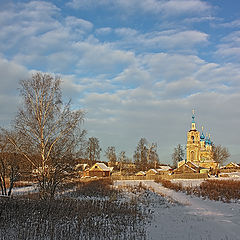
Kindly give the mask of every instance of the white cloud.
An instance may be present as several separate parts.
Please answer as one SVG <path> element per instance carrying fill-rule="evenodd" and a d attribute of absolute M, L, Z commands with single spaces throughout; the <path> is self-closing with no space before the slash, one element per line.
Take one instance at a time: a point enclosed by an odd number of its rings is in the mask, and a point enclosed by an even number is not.
<path fill-rule="evenodd" d="M 240 55 L 240 31 L 235 31 L 222 38 L 222 43 L 221 43 L 217 46 L 217 50 L 215 54 L 219 57 L 223 58 L 227 58 L 230 62 L 232 60 L 234 61 L 239 59 Z"/>
<path fill-rule="evenodd" d="M 105 28 L 100 28 L 96 30 L 96 34 L 103 35 L 105 35 L 111 33 L 112 29 L 109 27 L 103 27 Z"/>
<path fill-rule="evenodd" d="M 83 72 L 88 71 L 96 73 L 104 73 L 109 72 L 109 74 L 120 71 L 124 68 L 130 64 L 134 63 L 135 59 L 134 53 L 129 51 L 124 51 L 112 49 L 110 45 L 106 44 L 93 44 L 86 42 L 79 42 L 75 44 L 75 49 L 80 55 L 79 59 L 76 65 L 78 67 L 78 71 Z"/>
<path fill-rule="evenodd" d="M 169 0 L 171 1 L 166 1 L 163 3 L 163 7 L 164 11 L 168 14 L 179 14 L 194 13 L 200 13 L 208 11 L 211 9 L 211 6 L 206 2 L 199 0 Z"/>
<path fill-rule="evenodd" d="M 235 19 L 237 20 L 234 20 L 230 22 L 220 23 L 217 25 L 216 26 L 220 27 L 235 28 L 240 26 L 240 19 Z"/>
<path fill-rule="evenodd" d="M 1 57 L 0 58 L 0 64 L 1 80 L 1 84 L 0 93 L 2 94 L 15 95 L 18 85 L 18 81 L 25 78 L 29 76 L 28 70 L 23 66 L 16 63 L 12 61 L 9 61 Z"/>
<path fill-rule="evenodd" d="M 195 46 L 202 44 L 208 44 L 208 34 L 201 32 L 192 30 L 188 30 L 182 31 L 173 30 L 154 32 L 142 34 L 133 29 L 125 28 L 115 29 L 115 33 L 120 37 L 119 41 L 115 42 L 115 45 L 120 47 L 129 48 L 140 50 L 158 49 L 167 50 L 171 50 L 180 51 L 185 50 L 192 51 Z"/>
<path fill-rule="evenodd" d="M 170 15 L 188 14 L 192 15 L 194 13 L 205 13 L 211 11 L 211 5 L 205 1 L 197 0 L 140 0 L 118 0 L 114 1 L 108 0 L 73 0 L 67 4 L 67 5 L 73 8 L 93 8 L 101 6 L 108 7 L 110 8 L 115 7 L 116 9 L 120 8 L 127 12 L 132 11 L 136 12 L 136 11 L 156 13 L 163 13 L 167 15 L 172 14 Z"/>
<path fill-rule="evenodd" d="M 114 81 L 121 82 L 121 84 L 131 85 L 132 83 L 137 85 L 142 84 L 146 86 L 147 84 L 151 84 L 154 80 L 152 76 L 149 73 L 149 72 L 144 69 L 141 69 L 141 67 L 134 65 L 132 65 L 127 68 L 124 69 L 118 76 L 114 78 Z"/>
<path fill-rule="evenodd" d="M 0 67 L 1 77 L 0 81 L 1 85 L 0 92 L 0 107 L 1 111 L 0 116 L 0 122 L 1 126 L 5 127 L 9 127 L 10 121 L 13 120 L 15 114 L 17 110 L 18 104 L 20 103 L 19 100 L 17 90 L 19 86 L 18 83 L 20 80 L 28 78 L 30 74 L 29 73 L 27 69 L 23 66 L 16 63 L 12 61 L 9 61 L 1 57 L 0 58 Z"/>
<path fill-rule="evenodd" d="M 200 66 L 204 64 L 204 61 L 196 56 L 192 55 L 171 54 L 163 53 L 159 53 L 155 54 L 146 54 L 144 57 L 144 62 L 146 63 L 148 68 L 151 73 L 151 75 L 160 80 L 161 81 L 162 80 L 171 81 L 183 78 L 192 74 L 199 69 Z"/>
<path fill-rule="evenodd" d="M 81 19 L 71 16 L 67 16 L 65 20 L 66 21 L 66 25 L 72 27 L 82 29 L 88 31 L 92 30 L 93 26 L 94 25 L 90 22 L 83 19 Z"/>

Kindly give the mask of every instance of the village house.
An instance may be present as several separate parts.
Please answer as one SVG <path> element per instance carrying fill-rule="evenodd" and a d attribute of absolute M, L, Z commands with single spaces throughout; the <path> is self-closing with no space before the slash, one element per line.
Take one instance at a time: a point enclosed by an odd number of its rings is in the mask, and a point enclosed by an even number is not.
<path fill-rule="evenodd" d="M 200 167 L 192 162 L 189 161 L 183 164 L 179 167 L 174 170 L 173 171 L 174 174 L 192 173 L 200 173 Z"/>
<path fill-rule="evenodd" d="M 109 177 L 111 173 L 111 168 L 107 167 L 104 163 L 95 163 L 90 169 L 86 169 L 84 173 L 85 178 L 86 176 L 93 177 Z"/>
<path fill-rule="evenodd" d="M 149 169 L 146 173 L 147 176 L 152 175 L 157 175 L 160 173 L 155 169 Z"/>
<path fill-rule="evenodd" d="M 158 169 L 155 169 L 159 172 L 157 173 L 161 175 L 168 174 L 172 173 L 172 169 L 173 170 L 170 166 L 160 165 Z"/>
<path fill-rule="evenodd" d="M 227 165 L 220 168 L 220 172 L 223 173 L 236 172 L 240 171 L 240 165 L 236 163 L 232 162 L 228 163 Z"/>

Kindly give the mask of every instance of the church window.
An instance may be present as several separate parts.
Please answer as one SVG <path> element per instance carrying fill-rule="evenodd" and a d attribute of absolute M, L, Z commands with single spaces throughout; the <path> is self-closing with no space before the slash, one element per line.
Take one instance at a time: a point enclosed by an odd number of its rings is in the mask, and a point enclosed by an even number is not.
<path fill-rule="evenodd" d="M 192 138 L 192 142 L 194 143 L 194 136 L 190 137 Z"/>
<path fill-rule="evenodd" d="M 194 159 L 194 151 L 191 151 L 190 154 L 190 160 L 193 161 Z"/>

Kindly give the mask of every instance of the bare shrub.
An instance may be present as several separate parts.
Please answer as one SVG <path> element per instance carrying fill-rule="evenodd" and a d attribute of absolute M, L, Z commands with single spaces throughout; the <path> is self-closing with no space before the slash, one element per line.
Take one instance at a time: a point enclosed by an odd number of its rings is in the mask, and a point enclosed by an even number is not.
<path fill-rule="evenodd" d="M 207 180 L 202 183 L 201 184 L 199 188 L 200 195 L 204 197 L 207 197 L 212 200 L 220 201 L 229 202 L 232 200 L 236 200 L 240 199 L 240 183 L 239 181 L 231 180 Z"/>

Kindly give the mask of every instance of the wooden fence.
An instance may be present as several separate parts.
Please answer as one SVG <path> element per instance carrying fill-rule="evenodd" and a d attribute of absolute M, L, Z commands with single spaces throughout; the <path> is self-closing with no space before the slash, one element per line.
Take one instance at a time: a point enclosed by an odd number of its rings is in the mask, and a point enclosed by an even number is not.
<path fill-rule="evenodd" d="M 178 174 L 166 175 L 157 175 L 139 176 L 111 176 L 111 179 L 114 180 L 159 180 L 164 179 L 168 180 L 175 179 L 204 179 L 208 178 L 208 174 L 206 173 L 186 173 L 182 174 Z"/>

